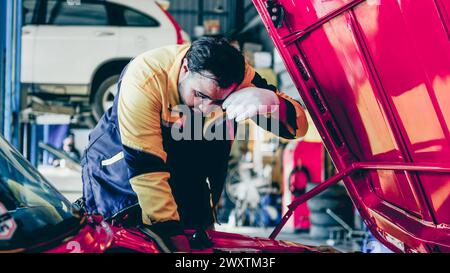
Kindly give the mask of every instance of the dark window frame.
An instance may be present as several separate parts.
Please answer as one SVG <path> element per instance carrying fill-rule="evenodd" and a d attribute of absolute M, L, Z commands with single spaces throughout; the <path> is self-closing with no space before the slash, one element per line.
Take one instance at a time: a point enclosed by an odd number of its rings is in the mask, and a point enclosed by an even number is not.
<path fill-rule="evenodd" d="M 153 17 L 133 8 L 121 4 L 108 2 L 107 5 L 109 5 L 109 12 L 111 13 L 111 17 L 113 20 L 111 21 L 111 25 L 122 27 L 148 28 L 158 27 L 162 25 L 161 24 L 158 20 Z M 128 10 L 136 13 L 150 20 L 155 23 L 155 24 L 151 26 L 145 25 L 128 25 L 126 21 L 124 16 L 125 10 Z"/>
<path fill-rule="evenodd" d="M 107 21 L 106 24 L 71 24 L 67 25 L 63 24 L 57 24 L 49 23 L 47 22 L 47 18 L 48 12 L 52 12 L 48 10 L 48 2 L 50 1 L 61 2 L 66 2 L 66 0 L 42 0 L 38 2 L 44 3 L 42 4 L 38 18 L 38 25 L 46 26 L 63 27 L 109 27 L 113 26 L 111 23 L 111 15 L 108 9 L 108 2 L 104 1 L 88 0 L 81 0 L 81 4 L 91 3 L 96 4 L 104 5 L 105 8 Z"/>
<path fill-rule="evenodd" d="M 23 13 L 22 16 L 22 26 L 34 25 L 38 25 L 38 20 L 39 10 L 42 5 L 41 2 L 42 1 L 36 0 L 34 5 L 33 12 L 31 17 L 31 21 L 28 23 L 26 22 L 26 18 Z M 22 13 L 25 8 L 25 2 L 28 0 L 24 0 L 22 3 Z M 28 1 L 32 1 L 34 0 L 30 0 Z"/>
<path fill-rule="evenodd" d="M 66 2 L 66 0 L 40 0 L 35 8 L 33 17 L 34 25 L 52 26 L 63 27 L 122 27 L 145 28 L 153 28 L 160 27 L 161 23 L 153 17 L 131 7 L 126 6 L 121 4 L 104 1 L 88 0 L 81 0 L 81 4 L 86 3 L 93 3 L 106 5 L 105 6 L 107 17 L 107 24 L 103 25 L 61 25 L 48 23 L 46 22 L 48 5 L 48 1 L 53 1 Z M 150 20 L 156 24 L 151 26 L 137 25 L 127 25 L 124 15 L 125 10 L 129 10 L 138 14 Z"/>

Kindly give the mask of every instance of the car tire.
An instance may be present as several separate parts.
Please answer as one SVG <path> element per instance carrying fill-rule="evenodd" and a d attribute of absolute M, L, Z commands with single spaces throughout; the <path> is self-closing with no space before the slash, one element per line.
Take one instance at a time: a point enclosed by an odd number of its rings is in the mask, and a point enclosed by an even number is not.
<path fill-rule="evenodd" d="M 312 213 L 310 216 L 310 221 L 312 225 L 319 226 L 334 226 L 339 224 L 329 215 L 326 212 L 322 213 L 316 212 L 318 213 Z"/>
<path fill-rule="evenodd" d="M 93 97 L 92 104 L 92 113 L 97 122 L 99 121 L 104 113 L 109 107 L 105 106 L 111 104 L 114 98 L 115 92 L 117 92 L 117 83 L 119 79 L 119 75 L 114 75 L 104 79 L 95 93 Z"/>
<path fill-rule="evenodd" d="M 240 178 L 238 169 L 239 163 L 232 159 L 230 159 L 228 167 L 228 171 L 225 183 L 221 197 L 219 202 L 220 204 L 220 208 L 217 215 L 219 223 L 228 223 L 230 215 L 235 209 L 236 196 L 235 198 L 230 191 L 231 187 L 229 186 L 240 181 Z"/>
<path fill-rule="evenodd" d="M 329 209 L 348 225 L 353 228 L 354 216 L 353 205 L 344 187 L 338 184 L 329 188 L 320 194 L 309 200 L 307 204 L 310 211 L 310 215 L 309 218 L 311 223 L 309 236 L 313 239 L 325 239 L 329 237 L 330 231 L 338 227 L 342 228 L 338 222 L 326 212 Z M 308 191 L 318 185 L 310 183 L 306 186 Z"/>
<path fill-rule="evenodd" d="M 313 239 L 317 240 L 321 240 L 328 239 L 329 237 L 331 228 L 337 228 L 340 226 L 324 226 L 312 225 L 310 228 L 309 232 L 309 236 Z"/>
<path fill-rule="evenodd" d="M 311 212 L 325 212 L 327 208 L 334 209 L 340 207 L 341 203 L 339 200 L 333 199 L 314 198 L 307 202 L 308 207 Z"/>
<path fill-rule="evenodd" d="M 330 187 L 323 192 L 318 195 L 317 194 L 317 198 L 334 198 L 343 196 L 347 195 L 347 193 L 345 187 L 342 185 L 338 184 Z M 316 187 L 319 184 L 309 183 L 308 183 L 306 187 L 306 191 L 309 191 Z"/>

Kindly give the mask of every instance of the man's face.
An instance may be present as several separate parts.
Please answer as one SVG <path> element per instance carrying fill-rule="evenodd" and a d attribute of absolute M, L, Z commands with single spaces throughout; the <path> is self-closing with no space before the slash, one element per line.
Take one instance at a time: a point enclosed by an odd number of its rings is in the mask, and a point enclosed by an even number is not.
<path fill-rule="evenodd" d="M 206 114 L 221 106 L 224 100 L 233 92 L 236 87 L 236 83 L 230 87 L 225 89 L 218 87 L 217 82 L 213 79 L 212 75 L 207 72 L 202 73 L 203 75 L 196 73 L 192 73 L 183 66 L 184 72 L 182 76 L 179 78 L 178 89 L 182 102 L 186 105 L 190 107 L 195 111 L 201 112 Z"/>

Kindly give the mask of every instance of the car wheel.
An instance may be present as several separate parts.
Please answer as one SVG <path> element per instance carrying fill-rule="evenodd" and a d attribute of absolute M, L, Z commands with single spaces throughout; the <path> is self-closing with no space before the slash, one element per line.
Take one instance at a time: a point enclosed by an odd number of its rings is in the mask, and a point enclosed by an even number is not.
<path fill-rule="evenodd" d="M 316 196 L 319 198 L 338 198 L 342 196 L 346 196 L 347 194 L 347 192 L 344 186 L 339 184 L 338 184 L 330 187 L 323 192 Z M 306 187 L 306 191 L 309 191 L 316 187 L 319 184 L 309 183 L 308 183 Z"/>
<path fill-rule="evenodd" d="M 332 229 L 338 229 L 341 227 L 337 226 L 319 226 L 313 225 L 310 227 L 310 231 L 309 234 L 312 239 L 316 239 L 321 240 L 327 239 L 330 237 L 330 233 Z"/>
<path fill-rule="evenodd" d="M 312 198 L 314 199 L 309 200 L 307 204 L 310 211 L 313 212 L 325 212 L 327 208 L 333 209 L 342 207 L 340 200 L 330 199 Z"/>
<path fill-rule="evenodd" d="M 92 111 L 93 115 L 97 121 L 101 119 L 102 115 L 113 105 L 114 99 L 116 95 L 118 90 L 118 86 L 117 84 L 119 79 L 119 75 L 115 75 L 107 78 L 102 82 L 96 92 L 92 102 Z"/>
<path fill-rule="evenodd" d="M 354 220 L 353 205 L 347 194 L 345 188 L 341 185 L 335 185 L 320 194 L 309 200 L 307 204 L 310 211 L 309 219 L 311 223 L 310 230 L 310 237 L 314 239 L 325 239 L 338 228 L 342 228 L 338 222 L 326 212 L 328 208 L 339 217 L 343 221 L 352 228 Z M 318 185 L 308 183 L 307 188 L 308 191 Z"/>
<path fill-rule="evenodd" d="M 317 213 L 312 213 L 310 216 L 310 221 L 312 225 L 325 226 L 334 226 L 339 224 L 329 215 L 325 212 L 326 213 L 315 212 Z"/>

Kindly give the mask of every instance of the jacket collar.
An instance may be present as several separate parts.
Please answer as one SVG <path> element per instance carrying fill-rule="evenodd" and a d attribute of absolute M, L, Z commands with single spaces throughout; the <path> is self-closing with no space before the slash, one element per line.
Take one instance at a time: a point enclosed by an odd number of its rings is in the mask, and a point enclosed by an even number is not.
<path fill-rule="evenodd" d="M 176 55 L 175 60 L 168 72 L 168 84 L 167 88 L 168 92 L 167 108 L 170 109 L 177 105 L 181 103 L 178 90 L 178 81 L 179 75 L 181 68 L 182 62 L 187 52 L 190 47 L 190 44 L 185 44 L 178 47 Z"/>

